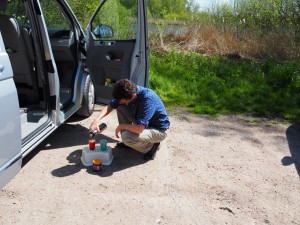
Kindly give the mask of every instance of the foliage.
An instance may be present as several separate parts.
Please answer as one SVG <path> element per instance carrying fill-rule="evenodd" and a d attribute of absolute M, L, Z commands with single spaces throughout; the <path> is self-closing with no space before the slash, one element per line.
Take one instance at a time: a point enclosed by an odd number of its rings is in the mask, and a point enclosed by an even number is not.
<path fill-rule="evenodd" d="M 112 0 L 108 0 L 103 6 L 100 11 L 97 15 L 93 21 L 93 23 L 92 30 L 98 24 L 102 24 L 109 25 L 113 28 L 114 32 L 114 39 L 127 39 L 136 38 L 136 33 L 135 35 L 137 23 L 137 9 L 134 4 L 130 10 L 120 3 L 120 2 Z M 128 5 L 131 6 L 131 4 Z"/>
<path fill-rule="evenodd" d="M 202 11 L 194 0 L 147 0 L 147 8 L 149 21 L 157 26 L 160 38 L 160 43 L 164 43 L 163 35 L 170 23 L 185 24 L 192 27 L 212 26 L 220 30 L 222 36 L 229 32 L 236 36 L 242 42 L 248 41 L 258 42 L 261 38 L 264 42 L 269 43 L 268 39 L 283 40 L 288 39 L 292 48 L 288 51 L 293 51 L 293 56 L 300 57 L 295 49 L 300 49 L 300 0 L 232 0 L 230 4 L 216 4 L 207 11 Z M 81 1 L 75 0 L 67 0 L 82 24 L 86 26 L 89 18 L 95 10 L 99 3 L 98 0 Z M 134 10 L 133 7 L 136 0 L 114 0 L 114 3 L 120 5 L 119 9 L 123 8 L 132 15 Z M 265 44 L 266 49 L 270 47 L 269 44 Z M 283 50 L 279 47 L 278 51 L 279 53 Z M 110 16 L 117 15 L 112 12 Z M 263 58 L 265 54 L 260 54 Z M 274 46 L 278 45 L 274 42 Z"/>
<path fill-rule="evenodd" d="M 94 12 L 97 8 L 100 2 L 98 1 L 100 0 L 91 0 L 87 1 L 75 0 L 67 0 L 74 13 L 83 27 L 84 28 L 86 28 L 90 18 Z"/>
<path fill-rule="evenodd" d="M 48 28 L 54 28 L 67 29 L 65 30 L 71 29 L 71 25 L 64 17 L 59 7 L 55 2 L 56 1 L 42 0 L 41 1 L 41 5 L 46 24 Z"/>
<path fill-rule="evenodd" d="M 245 32 L 254 32 L 254 34 L 264 35 L 270 32 L 276 32 L 280 34 L 287 34 L 285 33 L 293 34 L 295 42 L 300 42 L 300 0 L 263 0 L 265 1 L 257 0 L 235 0 L 233 5 L 226 4 L 218 5 L 212 10 L 211 15 L 214 19 L 216 25 L 225 29 L 234 29 L 238 35 L 242 35 Z"/>
<path fill-rule="evenodd" d="M 197 113 L 202 113 L 214 115 L 223 114 L 250 114 L 259 116 L 278 117 L 282 117 L 288 119 L 300 120 L 300 97 L 298 94 L 300 90 L 300 60 L 294 60 L 284 63 L 280 63 L 274 60 L 267 60 L 262 62 L 241 60 L 231 60 L 215 56 L 211 58 L 194 53 L 174 52 L 168 52 L 153 52 L 150 59 L 151 65 L 149 85 L 162 97 L 167 106 L 175 106 L 186 107 L 191 111 Z"/>
<path fill-rule="evenodd" d="M 170 19 L 185 19 L 187 16 L 187 10 L 186 6 L 188 5 L 189 1 L 187 0 L 147 0 L 148 9 L 149 14 L 149 18 L 153 17 L 154 18 L 164 18 L 165 15 L 168 15 Z"/>
<path fill-rule="evenodd" d="M 0 14 L 4 13 L 5 14 L 14 16 L 17 20 L 20 25 L 26 26 L 30 25 L 26 12 L 24 5 L 22 1 L 12 1 L 14 2 L 9 2 L 9 3 L 6 10 L 2 10 L 1 9 Z"/>
<path fill-rule="evenodd" d="M 196 4 L 194 0 L 147 0 L 148 17 L 158 19 L 164 19 L 167 14 L 168 18 L 174 20 L 186 20 L 190 18 L 191 13 L 195 12 L 199 9 Z M 92 14 L 96 9 L 100 2 L 99 0 L 80 1 L 76 0 L 67 0 L 80 22 L 85 26 L 88 24 L 88 21 Z M 114 0 L 115 3 L 118 3 L 128 9 L 132 9 L 136 4 L 136 0 Z"/>

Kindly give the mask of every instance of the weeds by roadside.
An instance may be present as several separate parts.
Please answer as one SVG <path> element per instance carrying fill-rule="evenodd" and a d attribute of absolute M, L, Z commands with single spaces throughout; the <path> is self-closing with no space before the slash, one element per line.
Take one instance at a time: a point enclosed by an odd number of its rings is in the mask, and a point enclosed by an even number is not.
<path fill-rule="evenodd" d="M 255 33 L 254 31 L 243 32 L 238 35 L 235 31 L 229 29 L 225 30 L 220 30 L 212 25 L 207 25 L 205 26 L 195 26 L 177 35 L 165 35 L 163 38 L 161 33 L 159 35 L 152 35 L 150 41 L 152 49 L 159 50 L 165 50 L 169 51 L 173 49 L 184 51 L 194 52 L 210 56 L 215 55 L 219 55 L 233 57 L 240 57 L 259 59 L 274 58 L 280 60 L 286 60 L 300 57 L 300 45 L 294 41 L 293 37 L 288 34 L 281 34 L 271 31 L 263 35 Z"/>

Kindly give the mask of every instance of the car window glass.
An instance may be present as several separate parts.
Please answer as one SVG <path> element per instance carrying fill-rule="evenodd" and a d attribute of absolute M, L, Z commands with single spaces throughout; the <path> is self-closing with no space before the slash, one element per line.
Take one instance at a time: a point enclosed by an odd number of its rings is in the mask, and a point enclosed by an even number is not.
<path fill-rule="evenodd" d="M 112 39 L 124 39 L 122 40 L 134 39 L 136 38 L 137 26 L 137 19 L 138 15 L 137 0 L 122 0 L 118 1 L 112 0 L 107 0 L 98 12 L 92 22 L 92 31 L 97 31 L 99 25 L 106 25 L 111 27 L 113 31 L 113 35 Z M 101 38 L 103 37 L 96 36 L 97 39 L 108 39 L 107 37 Z"/>
<path fill-rule="evenodd" d="M 14 0 L 16 1 L 9 1 L 7 7 L 8 8 L 0 13 L 2 14 L 9 15 L 14 17 L 17 21 L 20 26 L 23 27 L 29 27 L 30 25 L 29 20 L 26 13 L 25 7 L 23 1 L 19 0 Z"/>
<path fill-rule="evenodd" d="M 39 2 L 41 2 L 41 6 L 43 11 L 44 18 L 47 26 L 47 28 L 53 28 L 63 30 L 71 30 L 71 24 L 68 19 L 64 15 L 55 1 L 51 0 L 43 0 Z"/>

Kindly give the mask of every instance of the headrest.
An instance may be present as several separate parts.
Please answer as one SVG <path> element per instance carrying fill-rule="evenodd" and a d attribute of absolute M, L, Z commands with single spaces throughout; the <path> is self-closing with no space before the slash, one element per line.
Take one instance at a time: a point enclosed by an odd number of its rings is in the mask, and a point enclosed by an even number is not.
<path fill-rule="evenodd" d="M 6 0 L 0 0 L 0 10 L 5 10 L 7 7 L 8 1 Z"/>
<path fill-rule="evenodd" d="M 20 31 L 19 26 L 15 18 L 11 16 L 5 15 L 0 15 L 0 30 L 4 31 L 6 32 L 1 32 L 2 36 L 6 49 L 10 49 L 14 52 L 20 51 L 19 50 L 19 44 L 18 40 L 20 40 L 19 35 L 20 37 Z"/>

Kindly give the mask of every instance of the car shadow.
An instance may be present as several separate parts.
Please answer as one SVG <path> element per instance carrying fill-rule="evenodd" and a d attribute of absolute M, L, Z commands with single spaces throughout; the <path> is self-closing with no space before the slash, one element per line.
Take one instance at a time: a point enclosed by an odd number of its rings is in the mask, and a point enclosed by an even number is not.
<path fill-rule="evenodd" d="M 66 157 L 68 165 L 61 167 L 56 169 L 51 172 L 53 176 L 60 177 L 64 177 L 72 175 L 79 172 L 83 169 L 88 173 L 92 175 L 97 175 L 103 177 L 107 177 L 113 175 L 113 173 L 135 166 L 142 164 L 146 162 L 143 158 L 141 153 L 138 152 L 131 149 L 125 149 L 116 147 L 112 148 L 113 160 L 111 165 L 106 166 L 102 165 L 101 167 L 101 171 L 97 172 L 93 171 L 92 166 L 84 166 L 81 161 L 82 150 L 76 150 L 71 153 Z"/>
<path fill-rule="evenodd" d="M 118 171 L 141 164 L 147 162 L 143 160 L 143 155 L 140 153 L 131 149 L 124 149 L 116 147 L 111 149 L 114 157 L 112 164 L 109 166 L 102 166 L 102 172 L 94 172 L 91 167 L 87 167 L 83 166 L 81 160 L 82 150 L 82 146 L 87 145 L 89 138 L 89 129 L 83 126 L 79 123 L 73 123 L 81 120 L 81 117 L 77 116 L 73 116 L 63 124 L 32 151 L 23 159 L 22 166 L 23 167 L 36 155 L 41 151 L 44 151 L 60 149 L 71 147 L 75 147 L 76 150 L 69 154 L 66 158 L 67 160 L 66 165 L 60 168 L 53 170 L 52 173 L 55 176 L 62 177 L 71 175 L 76 173 L 83 169 L 85 169 L 88 173 L 96 175 L 105 176 L 109 176 Z M 97 144 L 102 139 L 106 139 L 109 143 L 113 145 L 119 141 L 104 135 L 106 133 L 104 132 L 95 136 Z"/>
<path fill-rule="evenodd" d="M 69 154 L 66 158 L 66 165 L 62 167 L 56 169 L 52 171 L 52 176 L 63 177 L 73 175 L 83 169 L 87 171 L 88 173 L 105 177 L 106 176 L 111 176 L 115 172 L 119 171 L 138 165 L 142 164 L 146 162 L 143 158 L 143 155 L 140 153 L 131 149 L 124 149 L 116 147 L 112 148 L 112 152 L 114 157 L 111 166 L 102 166 L 102 172 L 95 172 L 92 170 L 92 166 L 88 167 L 83 166 L 81 160 L 82 150 L 82 146 L 87 145 L 89 138 L 89 129 L 85 127 L 80 124 L 82 117 L 78 116 L 73 116 L 63 124 L 54 132 L 48 137 L 24 158 L 22 164 L 23 167 L 36 155 L 41 151 L 45 151 L 58 149 L 71 147 L 75 147 L 76 150 Z M 106 133 L 104 132 L 95 136 L 97 144 L 102 139 L 106 139 L 109 143 L 113 145 L 119 141 L 104 135 Z"/>
<path fill-rule="evenodd" d="M 290 126 L 289 126 L 286 132 L 287 142 L 288 140 L 288 145 L 290 150 L 291 156 L 287 156 L 283 157 L 281 161 L 283 166 L 288 166 L 294 164 L 299 177 L 300 177 L 300 133 L 300 125 L 298 124 L 294 124 Z"/>
<path fill-rule="evenodd" d="M 88 144 L 89 136 L 89 129 L 79 124 L 72 124 L 64 123 L 55 131 L 48 137 L 42 142 L 32 151 L 24 158 L 22 162 L 22 166 L 24 166 L 36 155 L 41 151 L 51 150 L 60 148 L 64 148 L 78 146 L 86 145 Z M 110 143 L 117 143 L 118 141 L 107 136 L 103 134 L 98 134 L 94 137 L 96 141 L 98 144 L 101 139 L 105 139 Z"/>

